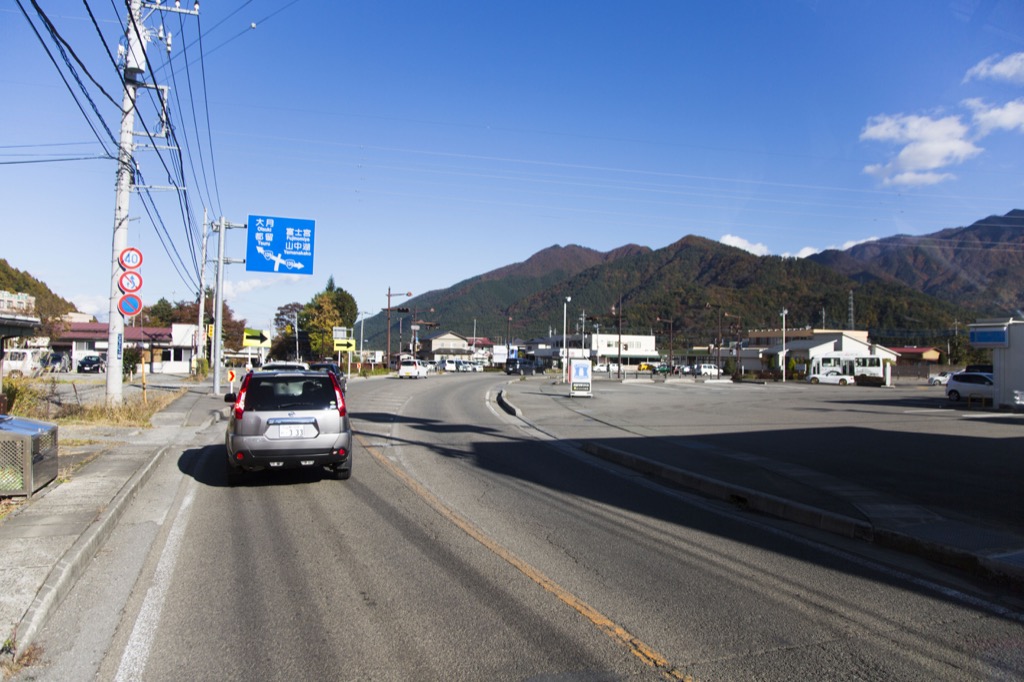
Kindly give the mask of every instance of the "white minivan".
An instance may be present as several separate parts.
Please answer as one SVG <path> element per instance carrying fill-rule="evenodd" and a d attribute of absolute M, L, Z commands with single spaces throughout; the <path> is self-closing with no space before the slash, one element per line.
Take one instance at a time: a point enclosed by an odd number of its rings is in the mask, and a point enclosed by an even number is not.
<path fill-rule="evenodd" d="M 694 373 L 695 375 L 713 378 L 717 378 L 720 376 L 721 372 L 719 367 L 713 364 L 706 363 L 704 364 L 695 365 Z"/>
<path fill-rule="evenodd" d="M 40 369 L 44 351 L 33 349 L 7 349 L 3 358 L 3 374 L 11 377 L 34 376 Z"/>

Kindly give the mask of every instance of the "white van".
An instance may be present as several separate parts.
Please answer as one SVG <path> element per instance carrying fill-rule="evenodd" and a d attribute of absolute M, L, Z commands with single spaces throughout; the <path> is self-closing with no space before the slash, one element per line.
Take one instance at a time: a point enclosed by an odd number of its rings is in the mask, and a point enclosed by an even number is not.
<path fill-rule="evenodd" d="M 3 358 L 3 375 L 12 377 L 33 376 L 40 371 L 43 357 L 48 351 L 34 349 L 7 349 Z"/>
<path fill-rule="evenodd" d="M 711 378 L 719 378 L 721 372 L 719 367 L 713 364 L 704 363 L 706 364 L 702 364 L 696 365 L 694 369 L 694 375 L 703 376 Z"/>

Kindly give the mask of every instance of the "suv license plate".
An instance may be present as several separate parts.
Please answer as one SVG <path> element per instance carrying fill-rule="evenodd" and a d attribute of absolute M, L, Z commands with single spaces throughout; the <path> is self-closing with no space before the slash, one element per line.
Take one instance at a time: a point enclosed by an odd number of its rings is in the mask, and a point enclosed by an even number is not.
<path fill-rule="evenodd" d="M 301 425 L 279 425 L 279 437 L 284 438 L 302 438 L 304 435 L 304 427 Z"/>

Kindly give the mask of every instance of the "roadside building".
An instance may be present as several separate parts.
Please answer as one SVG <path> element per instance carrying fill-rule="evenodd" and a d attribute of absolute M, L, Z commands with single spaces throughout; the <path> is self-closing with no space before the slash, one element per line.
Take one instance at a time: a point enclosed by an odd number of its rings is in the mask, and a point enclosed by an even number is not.
<path fill-rule="evenodd" d="M 195 345 L 197 326 L 193 324 L 173 324 L 169 327 L 129 326 L 124 327 L 124 347 L 134 347 L 143 352 L 146 363 L 145 371 L 153 373 L 188 374 L 191 368 L 192 358 L 196 351 Z M 59 336 L 51 339 L 51 345 L 56 350 L 69 353 L 72 360 L 72 367 L 77 367 L 79 361 L 87 355 L 105 355 L 108 350 L 108 324 L 95 322 L 72 322 Z"/>
<path fill-rule="evenodd" d="M 451 331 L 446 331 L 419 338 L 420 348 L 417 354 L 418 359 L 441 361 L 450 359 L 454 360 L 471 361 L 474 354 L 470 346 L 470 338 Z"/>
<path fill-rule="evenodd" d="M 884 365 L 896 363 L 900 354 L 892 349 L 870 342 L 867 330 L 841 330 L 803 328 L 784 330 L 786 363 L 792 361 L 798 373 L 818 373 L 824 370 L 837 369 L 848 371 L 851 375 L 866 374 L 873 376 L 882 376 Z M 744 350 L 744 357 L 752 357 L 755 352 L 759 353 L 763 367 L 778 369 L 783 349 L 783 329 L 751 330 L 749 344 Z"/>
<path fill-rule="evenodd" d="M 1016 409 L 1024 408 L 1024 321 L 1006 318 L 980 320 L 969 326 L 969 342 L 972 347 L 991 350 L 994 387 L 993 396 L 993 405 L 997 407 Z"/>

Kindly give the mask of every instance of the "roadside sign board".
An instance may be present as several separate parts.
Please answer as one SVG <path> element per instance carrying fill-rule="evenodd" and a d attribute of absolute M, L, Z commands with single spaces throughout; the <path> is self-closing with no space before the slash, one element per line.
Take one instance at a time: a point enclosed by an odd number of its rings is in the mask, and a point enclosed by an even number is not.
<path fill-rule="evenodd" d="M 574 358 L 569 360 L 570 384 L 570 397 L 575 397 L 579 396 L 588 397 L 592 397 L 592 367 L 590 359 Z"/>
<path fill-rule="evenodd" d="M 342 339 L 335 338 L 333 342 L 333 347 L 335 352 L 344 351 L 350 352 L 355 350 L 356 345 L 355 343 L 355 339 L 350 338 Z"/>
<path fill-rule="evenodd" d="M 139 314 L 142 309 L 142 300 L 136 293 L 126 293 L 118 300 L 118 309 L 121 314 L 127 317 L 132 317 Z"/>
<path fill-rule="evenodd" d="M 138 248 L 132 247 L 124 248 L 119 255 L 119 263 L 124 269 L 129 270 L 137 269 L 141 266 L 143 258 L 141 251 Z"/>
<path fill-rule="evenodd" d="M 136 293 L 141 289 L 143 281 L 140 273 L 133 270 L 128 270 L 120 275 L 118 282 L 120 290 L 125 293 Z"/>
<path fill-rule="evenodd" d="M 269 348 L 271 345 L 271 338 L 268 330 L 263 330 L 244 328 L 242 347 L 260 347 Z"/>
<path fill-rule="evenodd" d="M 249 215 L 247 225 L 247 239 L 246 270 L 258 272 L 275 272 L 291 274 L 313 275 L 315 220 Z"/>
<path fill-rule="evenodd" d="M 349 337 L 349 329 L 345 327 L 335 327 L 332 329 L 333 335 L 333 339 L 345 339 Z"/>

